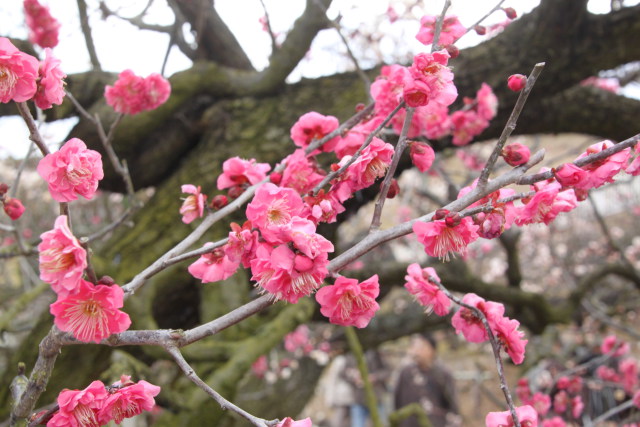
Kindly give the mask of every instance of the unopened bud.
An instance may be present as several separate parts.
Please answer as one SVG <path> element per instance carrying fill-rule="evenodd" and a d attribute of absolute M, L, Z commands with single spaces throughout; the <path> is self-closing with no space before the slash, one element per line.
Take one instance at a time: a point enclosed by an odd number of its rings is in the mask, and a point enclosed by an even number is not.
<path fill-rule="evenodd" d="M 520 91 L 525 87 L 527 80 L 526 76 L 525 76 L 521 74 L 513 74 L 515 75 L 511 75 L 508 79 L 508 85 L 509 89 L 515 92 L 519 92 Z"/>
<path fill-rule="evenodd" d="M 394 198 L 399 194 L 400 190 L 398 183 L 396 179 L 392 179 L 391 184 L 388 190 L 386 198 L 387 197 L 388 199 L 392 199 Z"/>
<path fill-rule="evenodd" d="M 577 201 L 584 201 L 588 198 L 589 192 L 590 191 L 585 189 L 581 189 L 573 188 Z"/>
<path fill-rule="evenodd" d="M 269 176 L 270 180 L 273 184 L 278 185 L 280 184 L 282 178 L 282 174 L 277 172 L 272 172 Z"/>
<path fill-rule="evenodd" d="M 514 8 L 510 7 L 505 7 L 507 8 L 503 8 L 503 10 L 508 18 L 512 20 L 517 18 L 517 13 Z"/>
<path fill-rule="evenodd" d="M 9 186 L 8 185 L 4 183 L 0 183 L 0 196 L 2 196 L 8 192 Z"/>
<path fill-rule="evenodd" d="M 115 280 L 112 277 L 108 276 L 105 275 L 100 278 L 97 283 L 99 285 L 112 286 L 116 284 Z"/>
<path fill-rule="evenodd" d="M 457 58 L 459 56 L 460 50 L 456 46 L 451 44 L 452 45 L 449 45 L 445 46 L 445 48 L 449 54 L 451 59 Z"/>
<path fill-rule="evenodd" d="M 530 151 L 528 147 L 520 143 L 512 143 L 503 148 L 502 155 L 506 163 L 512 166 L 519 166 L 524 164 L 528 162 L 530 157 Z"/>
<path fill-rule="evenodd" d="M 210 204 L 211 208 L 216 209 L 216 210 L 220 209 L 228 204 L 228 198 L 224 195 L 216 195 L 212 200 Z"/>
<path fill-rule="evenodd" d="M 9 217 L 13 220 L 16 220 L 21 217 L 25 210 L 25 208 L 20 200 L 15 198 L 6 198 L 4 201 L 4 210 Z"/>
<path fill-rule="evenodd" d="M 434 216 L 433 218 L 436 220 L 440 220 L 448 216 L 450 212 L 450 211 L 446 209 L 439 209 L 435 211 Z"/>
<path fill-rule="evenodd" d="M 330 169 L 334 172 L 338 171 L 340 169 L 340 165 L 335 163 L 334 163 L 330 165 Z"/>
<path fill-rule="evenodd" d="M 240 186 L 234 186 L 230 188 L 229 189 L 227 193 L 230 198 L 234 199 L 238 197 L 244 192 L 244 188 L 243 188 Z"/>
<path fill-rule="evenodd" d="M 481 25 L 476 25 L 474 28 L 474 29 L 478 35 L 482 35 L 481 36 L 486 34 L 486 27 L 485 27 Z"/>
<path fill-rule="evenodd" d="M 365 104 L 363 103 L 358 103 L 355 108 L 355 111 L 358 112 L 359 112 L 365 109 Z"/>
<path fill-rule="evenodd" d="M 445 224 L 449 227 L 454 227 L 460 224 L 460 223 L 462 219 L 459 214 L 460 213 L 454 213 L 452 214 L 451 214 L 445 218 Z"/>

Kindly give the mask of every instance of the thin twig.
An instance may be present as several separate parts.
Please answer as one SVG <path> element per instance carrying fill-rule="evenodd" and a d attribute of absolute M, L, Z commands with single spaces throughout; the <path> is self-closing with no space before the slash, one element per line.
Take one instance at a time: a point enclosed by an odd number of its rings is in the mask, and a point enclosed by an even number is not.
<path fill-rule="evenodd" d="M 90 235 L 86 237 L 87 243 L 90 243 L 101 238 L 117 228 L 121 225 L 130 217 L 134 210 L 130 207 L 125 210 L 125 211 L 117 220 L 113 222 L 101 229 Z"/>
<path fill-rule="evenodd" d="M 609 316 L 601 311 L 601 310 L 588 300 L 583 300 L 581 303 L 582 307 L 593 317 L 608 325 L 625 333 L 631 336 L 637 340 L 640 340 L 640 332 L 619 323 L 615 321 Z"/>
<path fill-rule="evenodd" d="M 273 31 L 271 26 L 271 22 L 269 16 L 268 11 L 265 4 L 263 0 L 260 0 L 260 2 L 264 12 L 264 17 L 266 22 L 267 30 L 271 39 L 272 45 L 272 51 L 274 51 L 275 52 L 278 48 L 274 32 Z"/>
<path fill-rule="evenodd" d="M 507 0 L 500 0 L 496 6 L 495 6 L 487 13 L 481 18 L 473 24 L 467 28 L 464 34 L 463 35 L 467 34 L 469 32 L 474 29 L 477 25 L 479 25 L 492 14 L 496 11 L 501 9 L 501 5 Z"/>
<path fill-rule="evenodd" d="M 321 139 L 312 141 L 305 150 L 305 154 L 310 154 L 324 144 L 335 137 L 340 136 L 358 124 L 372 112 L 375 106 L 375 103 L 371 103 L 363 109 L 347 120 L 335 130 L 326 135 Z"/>
<path fill-rule="evenodd" d="M 546 63 L 537 63 L 534 67 L 527 80 L 526 86 L 521 92 L 509 118 L 499 138 L 494 149 L 480 175 L 477 186 L 481 188 L 485 186 L 492 170 L 497 160 L 501 154 L 503 148 L 508 138 L 515 129 L 518 118 L 535 83 Z"/>
<path fill-rule="evenodd" d="M 593 425 L 597 426 L 600 423 L 605 421 L 613 416 L 618 414 L 634 406 L 634 402 L 631 399 L 619 405 L 610 409 L 606 412 L 602 414 L 592 421 Z"/>
<path fill-rule="evenodd" d="M 23 172 L 29 159 L 35 148 L 35 143 L 32 141 L 28 149 L 27 153 L 21 162 L 19 166 L 12 186 L 11 187 L 9 194 L 10 197 L 15 197 L 17 193 L 19 186 L 20 180 Z"/>
<path fill-rule="evenodd" d="M 335 178 L 341 175 L 349 166 L 355 162 L 365 148 L 370 144 L 373 139 L 387 124 L 397 113 L 400 109 L 404 107 L 404 100 L 398 104 L 398 105 L 378 126 L 378 127 L 371 132 L 359 148 L 351 157 L 348 161 L 337 170 L 330 173 L 312 190 L 313 194 L 317 195 L 320 190 L 323 187 Z"/>
<path fill-rule="evenodd" d="M 50 154 L 50 151 L 46 145 L 39 131 L 34 118 L 33 117 L 26 102 L 15 102 L 19 113 L 25 122 L 27 126 L 30 133 L 30 140 L 34 142 L 38 147 L 43 155 L 44 156 Z"/>
<path fill-rule="evenodd" d="M 213 389 L 197 375 L 193 368 L 188 363 L 177 347 L 167 346 L 165 349 L 174 359 L 176 363 L 187 377 L 216 401 L 224 411 L 228 409 L 236 413 L 249 421 L 252 425 L 260 427 L 267 427 L 275 425 L 278 421 L 268 421 L 254 416 L 227 400 Z"/>
<path fill-rule="evenodd" d="M 494 355 L 497 372 L 499 376 L 502 390 L 510 410 L 515 427 L 521 427 L 521 425 L 516 412 L 514 403 L 504 375 L 504 369 L 500 353 L 500 346 L 492 330 L 484 313 L 478 308 L 465 303 L 459 298 L 455 296 L 434 276 L 430 276 L 429 281 L 436 284 L 445 294 L 450 300 L 463 307 L 473 312 L 476 317 L 480 319 L 488 335 Z"/>
<path fill-rule="evenodd" d="M 85 249 L 86 253 L 86 258 L 87 266 L 85 269 L 89 281 L 95 285 L 97 285 L 98 281 L 93 265 L 91 261 L 92 251 L 89 245 L 88 238 L 84 237 L 79 240 L 80 245 Z"/>
<path fill-rule="evenodd" d="M 392 160 L 382 184 L 382 188 L 376 201 L 371 224 L 369 230 L 371 232 L 379 229 L 381 222 L 381 217 L 384 204 L 396 170 L 402 155 L 407 145 L 407 136 L 410 129 L 414 111 L 414 108 L 407 108 L 403 126 L 397 143 L 394 152 Z"/>
<path fill-rule="evenodd" d="M 87 6 L 84 0 L 77 0 L 78 9 L 80 17 L 81 28 L 84 36 L 85 41 L 90 58 L 91 63 L 94 70 L 98 71 L 102 70 L 97 54 L 96 48 L 93 40 L 92 33 L 87 12 Z"/>
<path fill-rule="evenodd" d="M 445 2 L 441 13 L 438 18 L 436 22 L 434 33 L 434 38 L 432 42 L 431 52 L 433 53 L 441 47 L 438 45 L 444 21 L 446 14 L 446 12 L 451 5 L 451 0 L 445 0 Z"/>

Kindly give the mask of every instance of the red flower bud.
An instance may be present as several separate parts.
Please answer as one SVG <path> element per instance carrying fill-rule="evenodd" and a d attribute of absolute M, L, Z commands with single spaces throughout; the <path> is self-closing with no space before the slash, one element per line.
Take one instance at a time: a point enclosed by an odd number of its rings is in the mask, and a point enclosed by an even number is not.
<path fill-rule="evenodd" d="M 451 214 L 445 218 L 445 224 L 449 227 L 454 227 L 460 224 L 462 219 L 459 214 L 458 212 Z"/>
<path fill-rule="evenodd" d="M 388 199 L 392 199 L 394 198 L 399 194 L 400 190 L 398 183 L 396 179 L 392 179 L 391 184 L 388 190 L 386 198 L 387 197 Z M 382 182 L 381 186 L 381 188 L 383 184 Z"/>
<path fill-rule="evenodd" d="M 116 284 L 115 280 L 112 277 L 108 276 L 103 276 L 98 280 L 97 284 L 99 285 L 112 286 Z"/>
<path fill-rule="evenodd" d="M 508 79 L 508 85 L 509 89 L 515 92 L 519 92 L 520 91 L 525 87 L 527 80 L 526 76 L 525 76 L 521 74 L 513 74 L 515 75 L 511 75 Z"/>
<path fill-rule="evenodd" d="M 502 155 L 506 163 L 512 166 L 519 166 L 524 164 L 529 161 L 530 155 L 530 151 L 528 147 L 520 143 L 513 143 L 503 148 Z"/>
<path fill-rule="evenodd" d="M 222 195 L 216 195 L 212 200 L 210 204 L 212 208 L 217 210 L 220 209 L 228 204 L 228 199 L 226 196 Z"/>
<path fill-rule="evenodd" d="M 363 103 L 358 103 L 355 108 L 355 111 L 358 112 L 359 112 L 365 109 L 365 104 Z"/>
<path fill-rule="evenodd" d="M 451 59 L 457 58 L 458 57 L 460 52 L 458 48 L 454 45 L 446 45 L 445 48 L 449 54 Z"/>
<path fill-rule="evenodd" d="M 486 27 L 485 27 L 481 25 L 476 25 L 474 28 L 474 29 L 478 35 L 482 35 L 481 36 L 486 34 Z"/>
<path fill-rule="evenodd" d="M 574 188 L 574 191 L 577 201 L 584 201 L 588 198 L 589 190 L 584 189 L 580 189 Z"/>
<path fill-rule="evenodd" d="M 444 218 L 448 215 L 449 215 L 450 211 L 446 209 L 439 209 L 435 211 L 433 219 L 438 220 L 440 220 Z"/>
<path fill-rule="evenodd" d="M 8 192 L 9 186 L 8 185 L 4 183 L 0 183 L 0 196 L 2 196 Z"/>
<path fill-rule="evenodd" d="M 517 13 L 514 8 L 510 7 L 506 7 L 508 8 L 503 8 L 503 10 L 508 18 L 512 20 L 517 18 Z"/>
<path fill-rule="evenodd" d="M 21 217 L 25 210 L 25 208 L 20 200 L 15 198 L 6 198 L 4 202 L 4 210 L 9 217 L 13 220 L 16 220 Z"/>
<path fill-rule="evenodd" d="M 277 172 L 272 172 L 269 176 L 271 182 L 275 184 L 275 185 L 279 185 L 281 181 L 282 177 L 282 174 Z"/>
<path fill-rule="evenodd" d="M 245 190 L 243 187 L 239 186 L 230 187 L 227 193 L 230 198 L 234 199 L 240 196 Z"/>

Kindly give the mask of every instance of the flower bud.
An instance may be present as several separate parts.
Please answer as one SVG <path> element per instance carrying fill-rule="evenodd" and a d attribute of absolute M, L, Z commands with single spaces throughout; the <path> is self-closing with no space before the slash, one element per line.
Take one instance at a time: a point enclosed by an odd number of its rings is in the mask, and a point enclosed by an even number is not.
<path fill-rule="evenodd" d="M 481 36 L 486 34 L 486 27 L 485 27 L 481 25 L 476 25 L 474 28 L 474 29 L 478 35 L 482 35 Z"/>
<path fill-rule="evenodd" d="M 218 210 L 227 205 L 228 203 L 228 199 L 226 196 L 222 195 L 216 195 L 212 200 L 210 204 L 211 208 Z"/>
<path fill-rule="evenodd" d="M 9 186 L 8 185 L 4 183 L 0 183 L 0 196 L 2 196 L 8 192 Z"/>
<path fill-rule="evenodd" d="M 510 7 L 506 7 L 508 8 L 503 8 L 503 10 L 508 18 L 512 20 L 517 18 L 517 13 L 514 8 Z"/>
<path fill-rule="evenodd" d="M 436 220 L 440 220 L 446 217 L 450 212 L 449 210 L 445 209 L 439 209 L 435 211 L 433 219 Z"/>
<path fill-rule="evenodd" d="M 98 280 L 97 284 L 99 285 L 112 286 L 116 284 L 115 280 L 112 277 L 108 276 L 103 276 Z"/>
<path fill-rule="evenodd" d="M 12 220 L 16 220 L 21 217 L 25 210 L 25 208 L 20 200 L 15 198 L 6 198 L 4 202 L 4 211 Z"/>
<path fill-rule="evenodd" d="M 458 212 L 451 214 L 445 218 L 445 224 L 449 227 L 454 227 L 460 224 L 462 219 Z"/>
<path fill-rule="evenodd" d="M 457 58 L 458 57 L 460 52 L 458 48 L 454 45 L 446 45 L 445 48 L 449 54 L 451 59 Z"/>
<path fill-rule="evenodd" d="M 230 198 L 234 199 L 238 197 L 244 192 L 244 188 L 240 186 L 234 186 L 230 188 L 229 189 L 227 193 Z"/>
<path fill-rule="evenodd" d="M 512 166 L 519 166 L 524 164 L 529 161 L 530 155 L 530 151 L 528 147 L 520 143 L 513 143 L 503 148 L 502 155 L 506 163 Z"/>
<path fill-rule="evenodd" d="M 388 199 L 392 199 L 396 197 L 399 193 L 400 191 L 399 186 L 396 179 L 392 179 L 391 184 L 389 188 L 386 196 Z M 383 184 L 382 182 L 381 186 L 381 188 Z"/>
<path fill-rule="evenodd" d="M 363 103 L 358 103 L 355 108 L 355 111 L 358 112 L 359 112 L 365 109 L 365 104 Z"/>
<path fill-rule="evenodd" d="M 515 75 L 511 75 L 508 79 L 508 85 L 509 89 L 515 92 L 519 92 L 520 91 L 525 87 L 527 80 L 526 76 L 525 76 L 521 74 L 513 74 Z"/>
<path fill-rule="evenodd" d="M 279 185 L 281 181 L 282 177 L 282 174 L 277 172 L 272 172 L 269 176 L 271 182 L 275 184 L 275 185 Z"/>

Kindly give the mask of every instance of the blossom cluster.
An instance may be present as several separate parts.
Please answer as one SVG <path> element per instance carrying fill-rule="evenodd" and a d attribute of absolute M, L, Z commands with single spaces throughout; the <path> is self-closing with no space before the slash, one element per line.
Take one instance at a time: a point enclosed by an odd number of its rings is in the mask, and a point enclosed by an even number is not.
<path fill-rule="evenodd" d="M 57 401 L 59 408 L 47 423 L 47 427 L 96 426 L 106 425 L 112 421 L 119 425 L 126 418 L 130 418 L 140 414 L 144 411 L 151 411 L 155 405 L 154 397 L 159 394 L 161 388 L 142 380 L 136 383 L 130 380 L 130 376 L 122 375 L 121 380 L 108 387 L 100 381 L 94 381 L 83 390 L 64 390 L 59 394 Z"/>
<path fill-rule="evenodd" d="M 45 48 L 53 48 L 58 44 L 59 30 L 61 25 L 50 13 L 49 8 L 40 4 L 38 0 L 24 0 L 24 10 L 26 23 L 29 28 L 29 40 L 33 43 Z"/>
<path fill-rule="evenodd" d="M 157 73 L 153 73 L 145 78 L 135 75 L 132 70 L 128 69 L 121 72 L 113 86 L 107 85 L 104 94 L 108 105 L 112 106 L 116 112 L 123 114 L 134 115 L 144 111 L 154 110 L 166 102 L 169 97 L 171 90 L 170 82 Z"/>
<path fill-rule="evenodd" d="M 33 99 L 37 106 L 42 109 L 51 108 L 53 104 L 61 105 L 64 95 L 64 80 L 66 76 L 60 69 L 60 61 L 54 58 L 49 48 L 45 49 L 45 60 L 41 62 L 36 58 L 19 50 L 6 37 L 0 37 L 0 102 L 5 103 L 12 101 L 23 102 Z"/>

